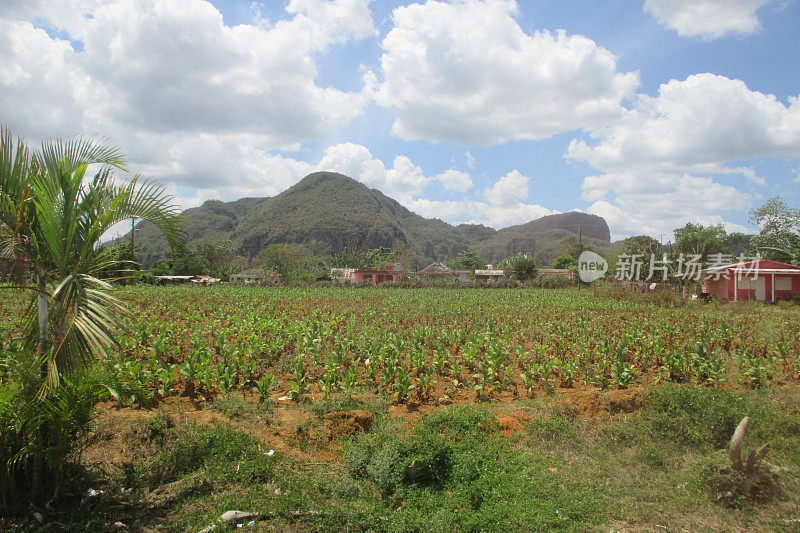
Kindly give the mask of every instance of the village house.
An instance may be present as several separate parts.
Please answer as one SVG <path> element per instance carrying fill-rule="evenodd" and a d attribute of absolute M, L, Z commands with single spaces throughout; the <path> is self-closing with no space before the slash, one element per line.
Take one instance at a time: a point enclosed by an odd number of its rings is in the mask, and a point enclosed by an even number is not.
<path fill-rule="evenodd" d="M 331 270 L 331 278 L 335 281 L 339 282 L 362 283 L 367 282 L 375 286 L 379 284 L 390 282 L 398 282 L 404 277 L 404 272 L 396 268 L 392 265 L 385 265 L 377 270 L 363 269 L 339 268 L 335 268 Z"/>
<path fill-rule="evenodd" d="M 230 276 L 230 282 L 233 284 L 251 284 L 260 285 L 275 284 L 279 283 L 281 276 L 280 274 L 267 270 L 259 269 L 251 269 Z"/>
<path fill-rule="evenodd" d="M 469 283 L 473 281 L 472 278 L 473 272 L 468 270 L 454 270 L 440 262 L 434 262 L 420 272 L 422 279 L 430 281 L 441 280 L 457 280 L 464 283 Z"/>
<path fill-rule="evenodd" d="M 703 292 L 717 298 L 733 301 L 750 300 L 765 302 L 773 302 L 781 300 L 792 300 L 800 298 L 800 268 L 784 263 L 763 259 L 758 259 L 750 261 L 712 267 L 701 271 L 702 287 Z"/>
<path fill-rule="evenodd" d="M 558 276 L 563 277 L 572 281 L 576 281 L 576 271 L 573 269 L 563 269 L 547 268 L 543 268 L 538 270 L 537 274 L 541 277 L 548 276 Z"/>
<path fill-rule="evenodd" d="M 487 265 L 487 269 L 475 270 L 475 282 L 502 282 L 505 278 L 505 271 L 500 269 L 493 269 L 491 265 Z"/>

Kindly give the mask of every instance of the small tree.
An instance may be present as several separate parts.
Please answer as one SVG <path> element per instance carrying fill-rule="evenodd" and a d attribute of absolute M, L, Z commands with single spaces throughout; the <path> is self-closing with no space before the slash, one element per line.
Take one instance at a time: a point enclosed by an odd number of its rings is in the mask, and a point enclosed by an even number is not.
<path fill-rule="evenodd" d="M 504 259 L 500 264 L 500 268 L 510 272 L 512 277 L 519 281 L 525 281 L 535 277 L 539 267 L 532 255 L 523 253 L 512 257 Z"/>
<path fill-rule="evenodd" d="M 173 247 L 181 245 L 181 224 L 178 211 L 160 185 L 137 177 L 118 185 L 111 171 L 124 168 L 124 162 L 118 148 L 80 138 L 46 143 L 34 152 L 20 139 L 15 141 L 8 129 L 0 126 L 0 250 L 15 262 L 30 268 L 36 284 L 28 285 L 26 277 L 17 275 L 16 284 L 30 290 L 33 301 L 25 315 L 27 337 L 23 354 L 28 356 L 21 366 L 39 368 L 40 376 L 15 385 L 0 379 L 0 414 L 12 416 L 13 424 L 0 419 L 0 432 L 21 448 L 13 458 L 16 470 L 31 473 L 26 488 L 36 500 L 57 488 L 66 450 L 73 448 L 76 428 L 85 427 L 86 418 L 76 419 L 74 411 L 59 412 L 64 406 L 77 405 L 86 394 L 78 385 L 81 374 L 114 343 L 124 306 L 112 293 L 112 285 L 100 278 L 101 273 L 123 269 L 130 264 L 117 258 L 111 248 L 100 247 L 100 238 L 115 224 L 130 218 L 140 218 L 151 222 L 164 232 Z M 7 489 L 3 478 L 11 479 L 11 463 L 0 464 L 0 493 Z M 100 167 L 94 176 L 87 175 L 88 170 L 96 166 Z M 56 480 L 44 487 L 43 480 L 48 478 Z M 34 383 L 38 390 L 34 396 L 30 395 Z M 16 418 L 26 413 L 31 417 L 24 420 Z M 74 394 L 62 395 L 65 391 L 79 391 Z M 31 376 L 23 371 L 18 376 Z"/>
<path fill-rule="evenodd" d="M 469 250 L 461 251 L 456 258 L 448 262 L 447 266 L 455 270 L 476 270 L 485 269 L 487 265 L 481 259 L 476 252 Z"/>
<path fill-rule="evenodd" d="M 751 245 L 765 258 L 796 264 L 800 263 L 800 209 L 790 207 L 779 195 L 770 199 L 761 207 L 751 212 L 751 221 L 760 227 L 759 235 L 755 236 L 751 239 Z"/>
<path fill-rule="evenodd" d="M 572 255 L 564 254 L 555 259 L 553 267 L 557 269 L 571 269 L 577 267 L 577 260 Z"/>

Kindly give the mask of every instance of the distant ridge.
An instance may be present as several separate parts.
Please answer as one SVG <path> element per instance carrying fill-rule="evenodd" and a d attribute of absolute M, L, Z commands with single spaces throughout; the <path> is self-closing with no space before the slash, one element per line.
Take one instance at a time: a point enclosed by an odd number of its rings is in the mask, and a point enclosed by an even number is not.
<path fill-rule="evenodd" d="M 279 195 L 265 198 L 244 198 L 231 202 L 210 200 L 198 207 L 184 210 L 188 246 L 224 240 L 245 257 L 254 257 L 261 250 L 273 243 L 301 243 L 316 253 L 334 253 L 349 248 L 391 247 L 398 240 L 427 261 L 447 260 L 468 249 L 475 250 L 487 262 L 496 263 L 503 258 L 521 252 L 533 252 L 542 262 L 550 262 L 558 253 L 558 241 L 569 235 L 578 235 L 577 226 L 582 225 L 585 241 L 599 247 L 608 246 L 611 232 L 603 218 L 578 212 L 550 215 L 527 223 L 498 230 L 481 225 L 465 224 L 454 226 L 437 219 L 427 219 L 409 210 L 384 194 L 342 174 L 331 172 L 314 172 Z M 140 259 L 145 267 L 168 255 L 168 244 L 152 225 L 142 222 L 136 239 Z"/>

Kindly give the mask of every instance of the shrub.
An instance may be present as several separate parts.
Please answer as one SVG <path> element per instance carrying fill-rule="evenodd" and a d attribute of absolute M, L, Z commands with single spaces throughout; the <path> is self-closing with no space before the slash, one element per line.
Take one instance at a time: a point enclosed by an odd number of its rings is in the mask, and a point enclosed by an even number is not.
<path fill-rule="evenodd" d="M 4 349 L 0 356 L 0 510 L 21 511 L 31 502 L 48 501 L 58 493 L 64 481 L 66 470 L 79 461 L 86 435 L 93 419 L 94 407 L 99 399 L 106 393 L 103 376 L 97 367 L 84 371 L 75 371 L 68 377 L 62 376 L 58 386 L 49 388 L 43 395 L 42 363 L 40 358 L 18 351 L 13 346 Z"/>
<path fill-rule="evenodd" d="M 719 389 L 708 389 L 685 386 L 669 385 L 652 389 L 647 398 L 645 414 L 656 434 L 681 443 L 698 446 L 709 445 L 718 448 L 724 447 L 741 419 L 747 414 L 747 406 L 743 399 L 730 392 Z"/>
<path fill-rule="evenodd" d="M 539 267 L 533 256 L 526 254 L 519 254 L 516 256 L 504 259 L 499 265 L 501 269 L 509 271 L 511 276 L 518 281 L 523 281 L 531 279 L 535 277 Z"/>
<path fill-rule="evenodd" d="M 151 485 L 173 481 L 182 475 L 202 469 L 217 471 L 220 475 L 231 474 L 224 466 L 232 461 L 240 460 L 239 475 L 258 481 L 265 481 L 271 477 L 274 459 L 264 455 L 259 442 L 255 437 L 226 425 L 217 424 L 202 426 L 187 424 L 165 430 L 167 434 L 157 446 L 155 455 L 144 467 L 143 479 Z"/>

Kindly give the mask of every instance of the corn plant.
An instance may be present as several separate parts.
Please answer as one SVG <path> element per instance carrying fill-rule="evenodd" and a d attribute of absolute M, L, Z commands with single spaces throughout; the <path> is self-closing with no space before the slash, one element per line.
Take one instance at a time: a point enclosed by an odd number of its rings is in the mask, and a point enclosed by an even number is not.
<path fill-rule="evenodd" d="M 737 356 L 741 375 L 744 382 L 753 388 L 762 388 L 772 376 L 774 372 L 774 364 L 777 359 L 773 356 L 760 357 L 745 349 L 742 349 L 737 352 Z"/>
<path fill-rule="evenodd" d="M 404 403 L 407 401 L 408 395 L 414 388 L 411 382 L 410 372 L 404 367 L 402 365 L 397 373 L 396 380 L 394 383 L 393 389 L 398 403 Z"/>
<path fill-rule="evenodd" d="M 257 392 L 261 401 L 267 401 L 270 397 L 270 392 L 274 382 L 274 374 L 264 374 L 261 379 L 256 382 L 256 386 L 254 387 L 254 391 Z"/>
<path fill-rule="evenodd" d="M 700 384 L 714 385 L 720 383 L 723 379 L 725 369 L 724 362 L 720 356 L 714 350 L 709 350 L 702 344 L 697 344 L 694 352 L 691 357 L 691 363 L 692 371 Z"/>
<path fill-rule="evenodd" d="M 299 358 L 296 361 L 294 371 L 293 378 L 287 382 L 290 388 L 288 395 L 290 399 L 297 401 L 304 399 L 305 395 L 308 393 L 310 386 L 306 379 L 306 367 L 305 362 Z"/>

